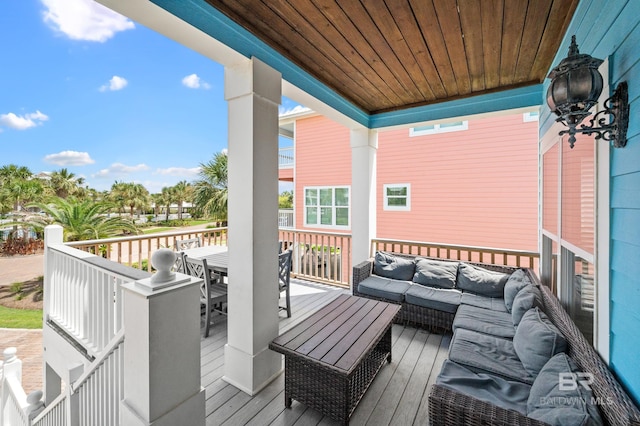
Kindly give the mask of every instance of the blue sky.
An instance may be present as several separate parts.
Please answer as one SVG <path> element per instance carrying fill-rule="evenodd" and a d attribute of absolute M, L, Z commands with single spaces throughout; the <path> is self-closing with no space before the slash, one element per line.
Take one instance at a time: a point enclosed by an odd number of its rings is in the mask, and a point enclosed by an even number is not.
<path fill-rule="evenodd" d="M 0 166 L 8 164 L 27 166 L 34 173 L 65 168 L 84 178 L 90 187 L 100 190 L 108 190 L 115 181 L 143 183 L 152 194 L 183 179 L 191 182 L 196 179 L 199 166 L 227 147 L 227 107 L 223 94 L 223 67 L 175 42 L 119 15 L 90 0 L 2 0 L 0 4 L 0 38 L 4 41 L 0 61 Z M 296 104 L 284 98 L 281 110 L 292 109 Z"/>

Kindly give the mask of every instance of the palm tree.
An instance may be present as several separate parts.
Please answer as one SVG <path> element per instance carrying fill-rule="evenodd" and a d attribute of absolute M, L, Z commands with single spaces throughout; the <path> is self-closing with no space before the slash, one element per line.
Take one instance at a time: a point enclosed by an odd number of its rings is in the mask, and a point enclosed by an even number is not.
<path fill-rule="evenodd" d="M 37 231 L 47 225 L 53 223 L 61 225 L 64 229 L 64 241 L 76 241 L 107 238 L 119 235 L 126 231 L 137 233 L 137 228 L 131 219 L 119 216 L 109 217 L 108 213 L 113 209 L 113 205 L 106 202 L 94 202 L 90 200 L 83 200 L 55 198 L 48 204 L 40 203 L 34 204 L 48 215 L 44 217 L 39 217 L 27 223 Z"/>
<path fill-rule="evenodd" d="M 160 194 L 160 198 L 165 206 L 166 206 L 166 212 L 165 221 L 169 221 L 170 207 L 175 197 L 174 195 L 174 191 L 173 187 L 163 187 Z"/>
<path fill-rule="evenodd" d="M 52 189 L 56 196 L 67 199 L 66 198 L 71 195 L 75 195 L 80 190 L 81 186 L 84 182 L 84 178 L 78 177 L 73 173 L 68 171 L 65 167 L 60 170 L 52 172 L 49 181 Z"/>
<path fill-rule="evenodd" d="M 133 217 L 136 208 L 141 209 L 148 207 L 149 203 L 149 192 L 142 184 L 119 182 L 116 181 L 112 186 L 111 191 L 111 198 L 123 211 L 125 206 L 129 207 L 131 217 Z"/>
<path fill-rule="evenodd" d="M 2 197 L 5 201 L 5 203 L 11 203 L 14 211 L 20 210 L 23 204 L 25 198 L 25 194 L 33 194 L 34 185 L 26 183 L 32 181 L 33 174 L 27 167 L 11 164 L 0 167 L 0 185 L 3 194 Z"/>
<path fill-rule="evenodd" d="M 228 181 L 227 154 L 223 152 L 215 154 L 212 160 L 204 164 L 200 163 L 201 169 L 199 175 L 202 178 L 194 183 L 194 202 L 196 206 L 204 215 L 214 217 L 219 220 L 227 221 Z"/>
<path fill-rule="evenodd" d="M 181 181 L 174 185 L 172 190 L 173 194 L 173 201 L 177 202 L 178 208 L 178 219 L 181 221 L 182 217 L 183 203 L 191 200 L 193 196 L 193 188 L 190 183 L 188 183 L 185 181 Z"/>

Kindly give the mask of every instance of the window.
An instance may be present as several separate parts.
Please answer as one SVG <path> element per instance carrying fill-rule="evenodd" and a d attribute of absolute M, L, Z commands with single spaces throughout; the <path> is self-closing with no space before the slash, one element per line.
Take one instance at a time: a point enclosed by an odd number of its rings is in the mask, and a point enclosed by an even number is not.
<path fill-rule="evenodd" d="M 349 228 L 349 187 L 308 187 L 304 189 L 305 197 L 305 225 L 310 226 L 330 227 Z"/>
<path fill-rule="evenodd" d="M 539 121 L 539 112 L 527 112 L 523 114 L 523 122 L 526 122 Z"/>
<path fill-rule="evenodd" d="M 468 121 L 460 121 L 456 122 L 452 122 L 437 124 L 421 126 L 410 128 L 410 137 L 420 136 L 441 133 L 460 131 L 467 130 L 468 128 Z"/>
<path fill-rule="evenodd" d="M 406 211 L 410 211 L 410 184 L 385 184 L 383 188 L 384 210 Z"/>

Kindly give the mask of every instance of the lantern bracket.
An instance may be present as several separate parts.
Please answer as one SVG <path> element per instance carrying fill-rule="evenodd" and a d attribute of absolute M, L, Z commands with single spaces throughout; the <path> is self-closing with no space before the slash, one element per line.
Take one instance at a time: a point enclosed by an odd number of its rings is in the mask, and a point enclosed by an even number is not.
<path fill-rule="evenodd" d="M 570 114 L 557 118 L 556 121 L 561 122 L 570 128 L 560 131 L 558 135 L 569 134 L 569 144 L 572 149 L 576 140 L 575 134 L 578 133 L 589 135 L 595 134 L 595 140 L 601 139 L 613 142 L 613 146 L 617 148 L 625 147 L 627 142 L 626 135 L 629 118 L 628 89 L 626 82 L 620 82 L 613 95 L 604 102 L 604 109 L 598 112 L 589 120 L 589 124 L 581 124 L 577 129 L 577 124 L 570 120 L 566 120 Z M 606 118 L 607 113 L 610 117 L 608 125 Z"/>

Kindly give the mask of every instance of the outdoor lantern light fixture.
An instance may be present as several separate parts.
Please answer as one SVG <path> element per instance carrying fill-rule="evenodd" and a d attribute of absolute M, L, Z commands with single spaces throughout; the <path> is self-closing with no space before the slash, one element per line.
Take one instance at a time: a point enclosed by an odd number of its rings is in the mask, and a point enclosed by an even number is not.
<path fill-rule="evenodd" d="M 559 65 L 552 70 L 547 77 L 552 80 L 547 92 L 547 102 L 550 108 L 558 117 L 555 121 L 562 122 L 569 130 L 562 130 L 559 134 L 569 134 L 569 144 L 572 149 L 576 140 L 575 133 L 595 134 L 595 139 L 602 139 L 613 142 L 613 147 L 625 147 L 629 115 L 627 82 L 621 82 L 617 87 L 613 95 L 604 102 L 604 110 L 599 111 L 589 120 L 589 124 L 579 124 L 587 117 L 592 114 L 588 111 L 597 103 L 603 88 L 603 79 L 598 69 L 603 60 L 594 58 L 587 54 L 580 54 L 574 35 L 571 42 L 568 56 L 561 61 Z M 605 113 L 611 117 L 607 125 Z"/>

